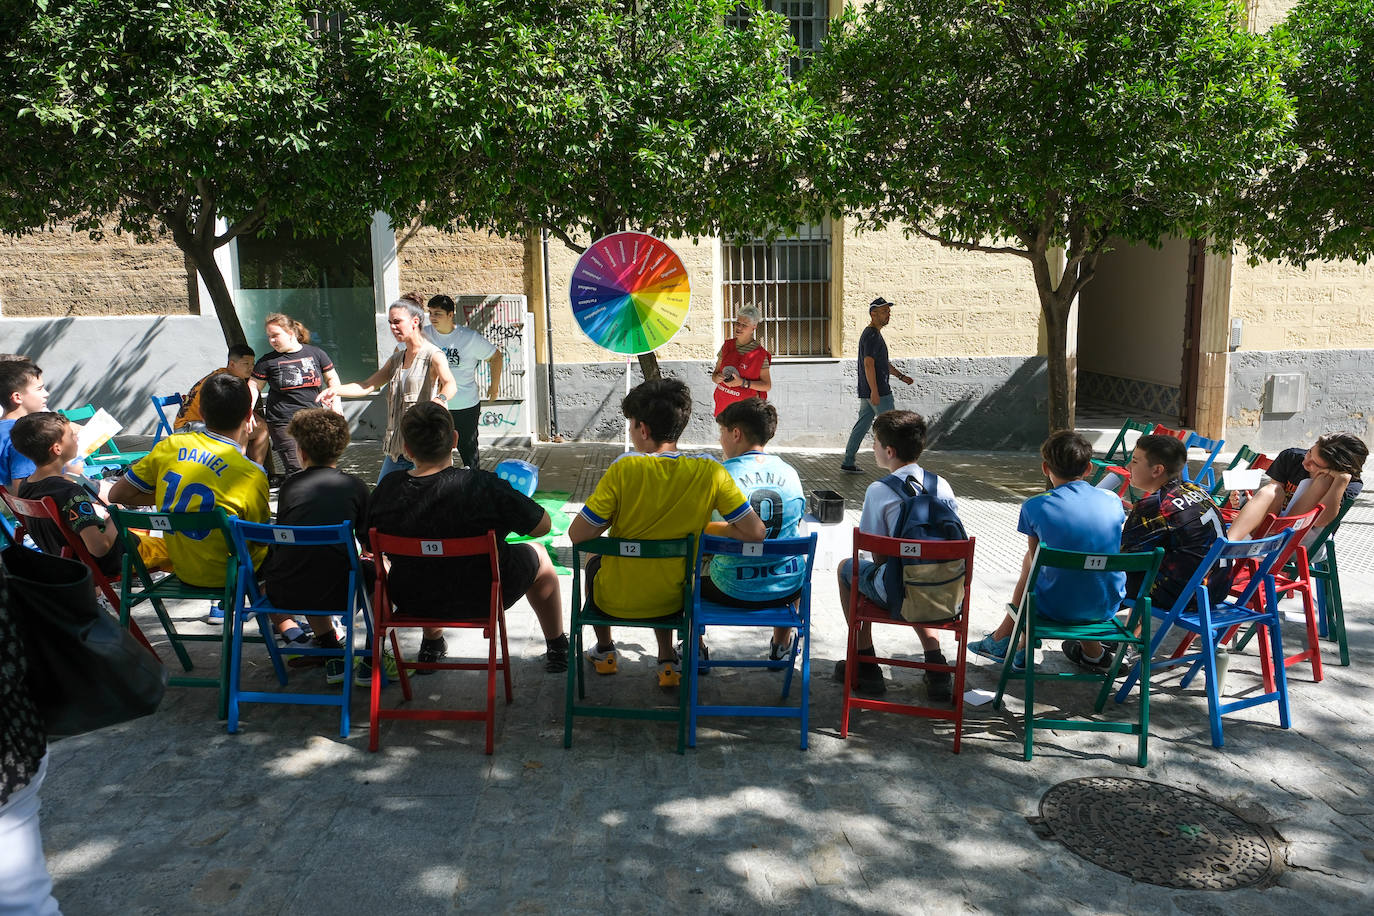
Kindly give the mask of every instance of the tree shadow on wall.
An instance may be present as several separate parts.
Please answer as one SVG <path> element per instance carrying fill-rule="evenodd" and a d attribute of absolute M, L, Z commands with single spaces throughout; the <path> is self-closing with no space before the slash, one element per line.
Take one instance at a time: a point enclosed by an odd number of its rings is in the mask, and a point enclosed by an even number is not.
<path fill-rule="evenodd" d="M 1028 358 L 1001 386 L 986 394 L 971 385 L 967 392 L 930 419 L 928 446 L 946 450 L 974 449 L 981 450 L 1012 450 L 1038 447 L 1047 434 L 1047 400 L 1046 363 L 1043 357 Z"/>

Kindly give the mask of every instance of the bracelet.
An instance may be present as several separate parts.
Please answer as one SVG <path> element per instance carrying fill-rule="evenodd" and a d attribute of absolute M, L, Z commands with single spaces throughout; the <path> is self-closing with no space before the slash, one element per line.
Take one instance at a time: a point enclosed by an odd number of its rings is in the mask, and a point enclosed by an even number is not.
<path fill-rule="evenodd" d="M 747 379 L 743 379 L 743 386 L 747 389 L 752 388 L 750 380 L 746 378 Z"/>

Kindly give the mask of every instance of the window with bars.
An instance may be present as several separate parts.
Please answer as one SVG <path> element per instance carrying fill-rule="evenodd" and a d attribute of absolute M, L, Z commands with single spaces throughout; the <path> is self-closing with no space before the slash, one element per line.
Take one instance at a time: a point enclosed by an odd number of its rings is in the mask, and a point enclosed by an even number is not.
<path fill-rule="evenodd" d="M 828 219 L 818 226 L 805 226 L 770 243 L 758 239 L 740 244 L 722 243 L 724 299 L 723 333 L 726 338 L 733 336 L 733 320 L 738 308 L 748 303 L 757 306 L 763 316 L 757 339 L 775 357 L 811 357 L 830 356 L 831 224 Z M 809 56 L 820 48 L 828 31 L 828 0 L 765 0 L 765 7 L 786 17 L 801 54 L 791 60 L 791 73 L 795 77 L 805 65 Z M 744 25 L 751 12 L 742 7 L 727 18 L 727 24 Z"/>

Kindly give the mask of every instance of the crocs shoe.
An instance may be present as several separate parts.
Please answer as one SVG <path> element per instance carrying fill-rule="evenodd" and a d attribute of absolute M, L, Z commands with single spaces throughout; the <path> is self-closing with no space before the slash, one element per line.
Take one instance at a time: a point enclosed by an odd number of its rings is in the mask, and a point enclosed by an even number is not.
<path fill-rule="evenodd" d="M 679 659 L 670 661 L 659 661 L 658 666 L 658 683 L 660 688 L 671 689 L 679 686 L 681 681 L 681 665 Z"/>
<path fill-rule="evenodd" d="M 615 675 L 618 671 L 618 663 L 614 646 L 604 651 L 598 651 L 597 646 L 585 651 L 586 658 L 592 663 L 594 669 L 598 675 Z"/>

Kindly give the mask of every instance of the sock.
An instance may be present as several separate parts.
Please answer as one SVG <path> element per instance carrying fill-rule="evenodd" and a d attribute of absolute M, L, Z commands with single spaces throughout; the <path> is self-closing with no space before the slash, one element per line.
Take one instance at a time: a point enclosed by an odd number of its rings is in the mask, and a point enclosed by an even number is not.
<path fill-rule="evenodd" d="M 560 634 L 560 635 L 551 639 L 546 639 L 546 648 L 554 648 L 568 644 L 568 639 L 566 634 Z"/>
<path fill-rule="evenodd" d="M 615 646 L 614 642 L 609 643 L 604 645 L 598 641 L 596 645 L 596 654 L 604 654 L 614 650 Z"/>
<path fill-rule="evenodd" d="M 301 628 L 294 623 L 279 632 L 283 640 L 288 643 L 303 642 L 307 642 L 308 639 Z"/>
<path fill-rule="evenodd" d="M 1083 656 L 1084 660 L 1091 663 L 1099 663 L 1105 660 L 1108 656 L 1108 652 L 1105 646 L 1100 647 L 1098 655 L 1094 658 L 1088 658 L 1085 653 Z"/>

